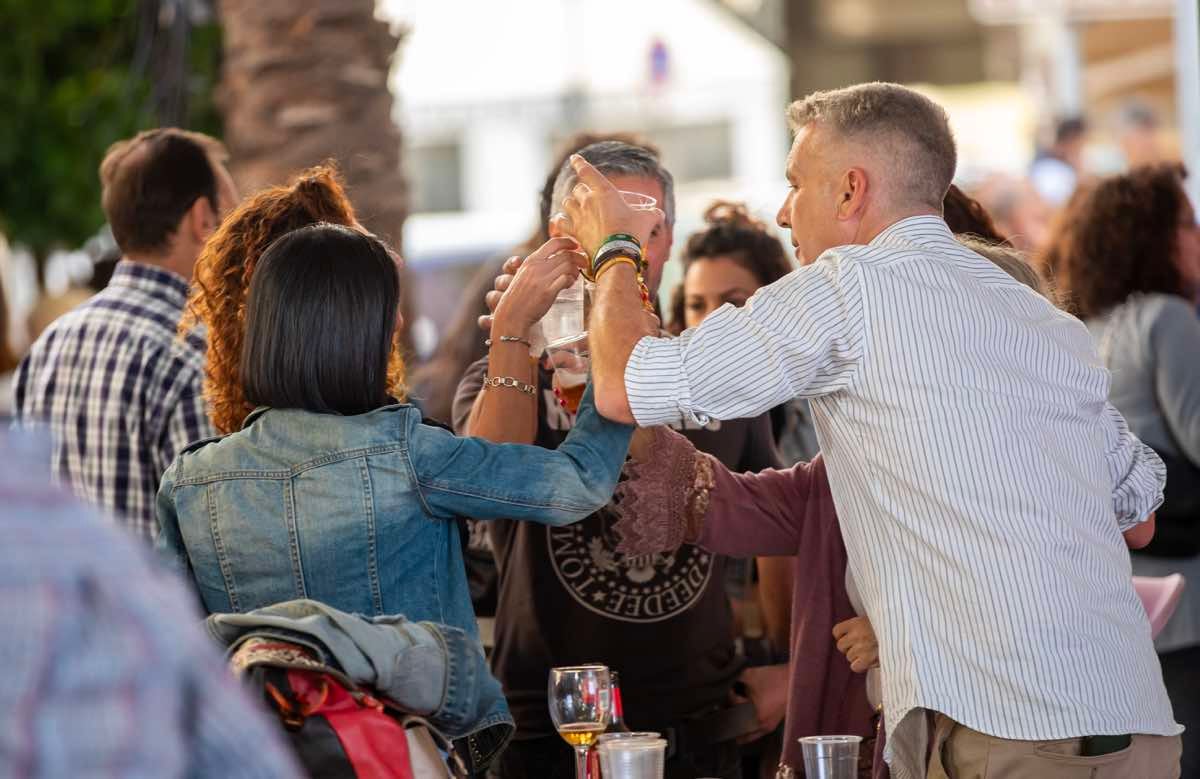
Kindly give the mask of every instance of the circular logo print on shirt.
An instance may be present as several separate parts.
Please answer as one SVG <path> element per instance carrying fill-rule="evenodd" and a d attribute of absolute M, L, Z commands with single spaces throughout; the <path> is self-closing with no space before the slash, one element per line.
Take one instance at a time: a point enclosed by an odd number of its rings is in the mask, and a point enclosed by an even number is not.
<path fill-rule="evenodd" d="M 714 564 L 712 555 L 697 547 L 685 546 L 671 553 L 629 556 L 616 551 L 618 538 L 610 529 L 611 520 L 603 513 L 566 527 L 547 527 L 547 538 L 552 564 L 559 580 L 577 602 L 594 613 L 613 619 L 630 622 L 655 622 L 668 619 L 685 611 L 697 602 L 708 586 Z"/>

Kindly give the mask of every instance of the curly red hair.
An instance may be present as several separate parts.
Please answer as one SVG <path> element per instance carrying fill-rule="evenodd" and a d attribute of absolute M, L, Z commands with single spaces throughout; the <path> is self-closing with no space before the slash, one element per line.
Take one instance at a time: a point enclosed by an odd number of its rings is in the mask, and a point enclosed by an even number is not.
<path fill-rule="evenodd" d="M 246 297 L 256 262 L 270 244 L 285 233 L 320 222 L 357 227 L 354 209 L 333 166 L 323 165 L 306 170 L 288 185 L 267 188 L 248 198 L 227 217 L 206 244 L 196 263 L 194 281 L 180 329 L 181 334 L 201 324 L 206 328 L 207 348 L 204 393 L 214 427 L 223 434 L 239 430 L 253 407 L 247 400 L 239 378 L 245 327 Z M 394 393 L 402 399 L 404 365 L 399 356 L 398 339 L 388 377 Z"/>

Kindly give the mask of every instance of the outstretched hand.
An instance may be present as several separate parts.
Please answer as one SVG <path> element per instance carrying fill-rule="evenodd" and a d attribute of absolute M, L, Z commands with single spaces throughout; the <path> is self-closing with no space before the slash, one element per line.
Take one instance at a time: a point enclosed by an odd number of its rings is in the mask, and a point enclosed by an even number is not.
<path fill-rule="evenodd" d="M 562 237 L 550 239 L 526 258 L 513 257 L 506 261 L 495 283 L 495 289 L 487 294 L 485 300 L 493 315 L 480 318 L 480 326 L 490 331 L 493 320 L 503 320 L 514 332 L 500 335 L 522 335 L 546 314 L 558 293 L 570 286 L 578 279 L 580 270 L 586 265 L 586 260 L 573 238 Z"/>
<path fill-rule="evenodd" d="M 645 246 L 653 229 L 664 218 L 661 209 L 638 210 L 629 206 L 615 186 L 601 173 L 577 153 L 569 159 L 579 181 L 561 205 L 566 219 L 559 222 L 561 229 L 574 237 L 590 256 L 594 255 L 604 239 L 613 234 L 622 233 L 633 235 Z"/>

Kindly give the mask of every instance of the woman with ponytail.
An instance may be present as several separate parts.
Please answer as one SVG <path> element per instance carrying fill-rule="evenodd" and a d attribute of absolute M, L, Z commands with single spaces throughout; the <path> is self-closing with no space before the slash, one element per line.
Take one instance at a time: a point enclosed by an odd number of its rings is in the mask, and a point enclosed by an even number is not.
<path fill-rule="evenodd" d="M 205 246 L 195 266 L 194 282 L 180 327 L 181 335 L 201 324 L 206 330 L 208 341 L 204 390 L 211 420 L 219 433 L 226 434 L 239 430 L 254 406 L 247 401 L 240 379 L 248 289 L 258 260 L 270 244 L 286 233 L 317 223 L 357 226 L 356 216 L 335 168 L 325 164 L 304 171 L 288 185 L 267 188 L 248 198 L 223 221 Z M 397 354 L 393 359 L 394 391 L 402 391 L 403 366 Z"/>

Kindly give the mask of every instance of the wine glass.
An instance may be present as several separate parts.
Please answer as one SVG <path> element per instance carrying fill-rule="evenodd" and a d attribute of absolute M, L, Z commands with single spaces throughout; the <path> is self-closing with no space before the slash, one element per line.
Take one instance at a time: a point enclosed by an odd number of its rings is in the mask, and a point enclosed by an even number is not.
<path fill-rule="evenodd" d="M 548 700 L 551 718 L 559 734 L 575 749 L 576 779 L 587 779 L 587 759 L 590 746 L 609 724 L 611 701 L 611 685 L 609 669 L 602 665 L 551 668 L 548 684 Z"/>
<path fill-rule="evenodd" d="M 564 408 L 572 414 L 577 413 L 589 377 L 590 367 L 590 354 L 588 344 L 588 331 L 584 332 L 572 338 L 561 339 L 557 342 L 548 344 L 546 348 L 547 360 L 554 373 L 553 380 L 556 394 Z"/>

